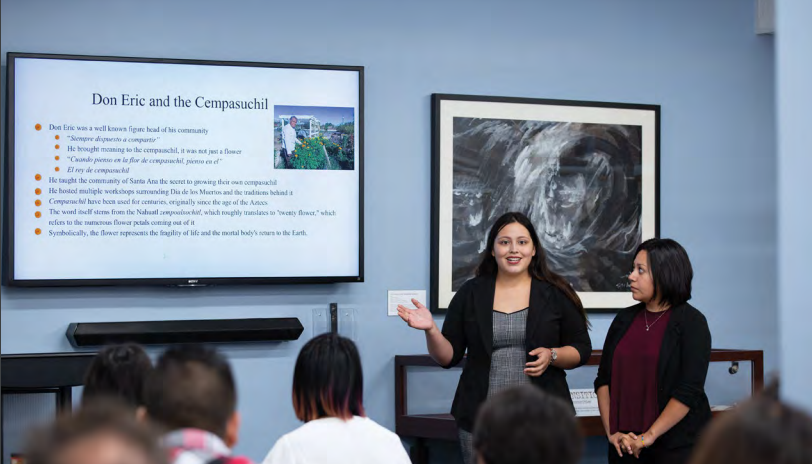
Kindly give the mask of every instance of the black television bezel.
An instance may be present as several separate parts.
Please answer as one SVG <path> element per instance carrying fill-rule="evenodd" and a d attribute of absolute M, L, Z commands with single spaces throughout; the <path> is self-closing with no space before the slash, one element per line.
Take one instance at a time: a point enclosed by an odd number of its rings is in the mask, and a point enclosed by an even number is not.
<path fill-rule="evenodd" d="M 41 53 L 8 52 L 5 107 L 5 122 L 4 171 L 3 182 L 4 200 L 3 204 L 2 285 L 10 287 L 81 287 L 104 286 L 179 286 L 188 287 L 220 285 L 269 284 L 320 284 L 354 282 L 364 282 L 364 70 L 364 66 L 298 64 L 261 62 L 183 59 L 57 54 Z M 357 151 L 359 182 L 359 232 L 358 275 L 350 276 L 268 277 L 215 277 L 195 276 L 172 278 L 113 278 L 91 279 L 16 279 L 14 273 L 14 166 L 15 128 L 14 123 L 15 111 L 15 62 L 17 58 L 34 59 L 55 59 L 81 61 L 96 61 L 215 66 L 296 69 L 358 72 L 358 115 L 356 122 L 358 129 Z"/>

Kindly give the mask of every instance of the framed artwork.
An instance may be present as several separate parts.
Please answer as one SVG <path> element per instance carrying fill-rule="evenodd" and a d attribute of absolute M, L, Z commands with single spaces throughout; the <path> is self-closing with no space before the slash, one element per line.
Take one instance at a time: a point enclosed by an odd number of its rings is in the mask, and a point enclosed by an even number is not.
<path fill-rule="evenodd" d="M 660 106 L 656 105 L 436 94 L 432 98 L 432 147 L 431 310 L 444 312 L 460 285 L 474 276 L 491 226 L 501 214 L 511 211 L 524 212 L 534 224 L 551 268 L 572 283 L 588 311 L 613 311 L 634 304 L 626 277 L 632 267 L 634 250 L 642 241 L 659 235 L 659 144 Z"/>

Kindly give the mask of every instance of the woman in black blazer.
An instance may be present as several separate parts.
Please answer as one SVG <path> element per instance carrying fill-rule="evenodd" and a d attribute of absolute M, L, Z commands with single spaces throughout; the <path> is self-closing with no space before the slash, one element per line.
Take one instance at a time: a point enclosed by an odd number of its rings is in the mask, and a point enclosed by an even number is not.
<path fill-rule="evenodd" d="M 641 303 L 619 312 L 608 331 L 595 384 L 601 418 L 609 441 L 609 463 L 629 462 L 663 464 L 681 464 L 687 462 L 698 434 L 711 417 L 710 406 L 704 388 L 711 350 L 711 337 L 706 319 L 701 312 L 686 302 L 691 296 L 692 267 L 686 252 L 677 242 L 669 239 L 652 239 L 641 243 L 635 254 L 634 268 L 629 276 L 633 298 Z"/>
<path fill-rule="evenodd" d="M 548 268 L 545 255 L 532 223 L 524 214 L 515 212 L 502 215 L 491 228 L 485 250 L 475 278 L 468 281 L 457 291 L 449 306 L 442 331 L 438 329 L 428 309 L 415 299 L 416 311 L 398 306 L 399 316 L 412 327 L 424 331 L 429 353 L 437 363 L 447 368 L 457 365 L 468 350 L 468 357 L 460 379 L 451 411 L 458 426 L 462 452 L 466 463 L 474 463 L 471 432 L 479 406 L 490 396 L 504 388 L 524 383 L 531 383 L 572 404 L 564 370 L 580 366 L 589 359 L 591 348 L 586 314 L 576 293 L 566 281 Z"/>

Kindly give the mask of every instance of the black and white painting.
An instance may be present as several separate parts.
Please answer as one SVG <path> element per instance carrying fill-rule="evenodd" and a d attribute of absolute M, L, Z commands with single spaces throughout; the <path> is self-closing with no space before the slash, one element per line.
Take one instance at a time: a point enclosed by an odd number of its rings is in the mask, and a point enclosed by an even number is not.
<path fill-rule="evenodd" d="M 485 248 L 488 232 L 494 221 L 506 211 L 524 212 L 535 225 L 551 268 L 566 278 L 578 292 L 587 308 L 614 309 L 633 304 L 626 277 L 631 267 L 634 251 L 641 241 L 657 235 L 657 130 L 659 106 L 435 95 L 434 105 L 433 202 L 434 226 L 432 296 L 437 308 L 445 308 L 456 290 L 472 276 Z"/>

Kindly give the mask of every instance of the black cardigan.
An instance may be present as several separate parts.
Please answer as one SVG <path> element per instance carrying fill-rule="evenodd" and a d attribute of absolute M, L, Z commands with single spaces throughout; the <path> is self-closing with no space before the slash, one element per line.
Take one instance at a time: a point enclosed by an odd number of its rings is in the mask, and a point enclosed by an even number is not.
<path fill-rule="evenodd" d="M 493 339 L 493 307 L 495 291 L 495 276 L 485 276 L 472 279 L 463 284 L 450 303 L 442 331 L 453 347 L 454 355 L 447 368 L 457 365 L 468 349 L 468 357 L 457 388 L 451 411 L 460 429 L 471 431 L 479 407 L 487 397 Z M 569 346 L 576 348 L 581 356 L 579 365 L 585 364 L 591 354 L 591 342 L 587 329 L 586 322 L 572 302 L 561 290 L 546 282 L 533 279 L 532 283 L 526 330 L 526 349 L 528 353 L 534 349 L 541 347 L 551 348 Z M 550 365 L 540 377 L 530 377 L 532 383 L 573 405 L 564 370 Z M 538 359 L 527 355 L 528 362 Z"/>
<path fill-rule="evenodd" d="M 672 308 L 668 323 L 661 347 L 657 370 L 658 404 L 661 413 L 671 398 L 676 399 L 690 408 L 689 414 L 657 440 L 657 444 L 667 449 L 693 445 L 703 427 L 711 418 L 709 402 L 704 390 L 704 386 L 710 360 L 711 346 L 711 336 L 705 316 L 690 304 L 685 303 Z M 611 385 L 612 363 L 615 348 L 627 331 L 635 317 L 646 306 L 641 303 L 620 311 L 613 321 L 606 336 L 597 377 L 594 383 L 595 390 L 604 385 Z"/>

